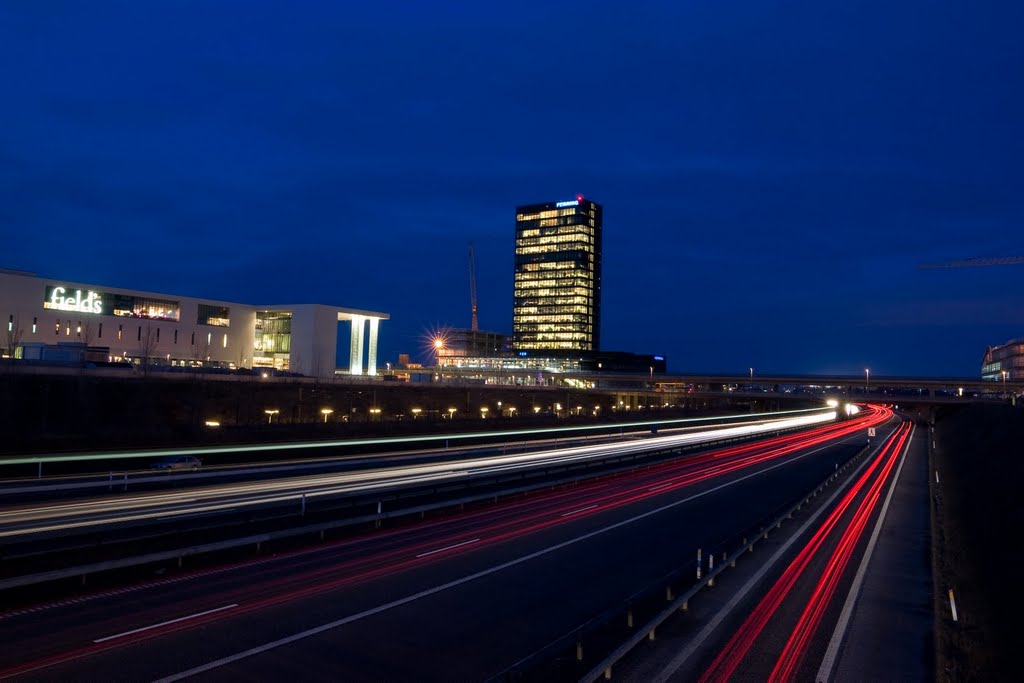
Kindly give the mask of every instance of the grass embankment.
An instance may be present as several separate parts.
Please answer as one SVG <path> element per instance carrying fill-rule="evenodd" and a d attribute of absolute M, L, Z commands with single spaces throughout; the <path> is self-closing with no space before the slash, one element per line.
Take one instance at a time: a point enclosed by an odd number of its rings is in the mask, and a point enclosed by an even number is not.
<path fill-rule="evenodd" d="M 1020 584 L 1024 573 L 1024 409 L 1007 406 L 972 406 L 938 418 L 932 462 L 936 575 L 937 678 L 948 681 L 999 681 L 1020 680 L 1017 658 L 1019 625 L 1024 615 L 1024 587 Z M 947 592 L 954 589 L 959 621 L 953 624 Z M 934 482 L 937 469 L 940 482 Z"/>

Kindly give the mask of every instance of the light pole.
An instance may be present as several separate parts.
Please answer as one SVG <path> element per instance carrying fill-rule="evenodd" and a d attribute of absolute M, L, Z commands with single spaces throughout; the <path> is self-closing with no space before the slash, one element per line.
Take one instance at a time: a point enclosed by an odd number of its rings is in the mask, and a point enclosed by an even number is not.
<path fill-rule="evenodd" d="M 435 350 L 436 362 L 436 366 L 440 369 L 440 353 L 444 348 L 445 344 L 444 339 L 439 337 L 435 339 L 433 345 Z"/>
<path fill-rule="evenodd" d="M 1005 370 L 1001 370 L 1002 379 L 1003 387 L 1003 397 L 1005 400 L 1006 394 L 1006 387 L 1007 371 Z"/>
<path fill-rule="evenodd" d="M 267 409 L 263 412 L 268 415 L 268 425 L 272 422 L 273 417 L 279 413 L 279 409 Z"/>
<path fill-rule="evenodd" d="M 334 412 L 332 408 L 322 408 L 320 412 L 323 416 L 324 422 L 326 424 L 330 415 Z"/>
<path fill-rule="evenodd" d="M 865 390 L 867 394 L 869 391 L 869 382 L 870 370 L 867 368 L 865 368 Z"/>
<path fill-rule="evenodd" d="M 752 382 L 753 378 L 754 371 L 752 367 L 749 368 L 749 373 L 750 379 Z"/>

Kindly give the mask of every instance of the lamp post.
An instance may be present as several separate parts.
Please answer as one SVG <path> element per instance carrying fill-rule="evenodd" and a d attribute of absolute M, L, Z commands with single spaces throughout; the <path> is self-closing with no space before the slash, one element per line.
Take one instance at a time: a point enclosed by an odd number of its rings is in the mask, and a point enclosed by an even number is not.
<path fill-rule="evenodd" d="M 323 416 L 324 422 L 326 424 L 328 420 L 329 415 L 331 415 L 334 411 L 330 408 L 322 408 L 320 412 Z"/>
<path fill-rule="evenodd" d="M 1006 384 L 1007 374 L 1008 374 L 1006 370 L 1001 370 L 1002 379 L 1003 387 L 1003 397 L 1005 400 L 1006 394 Z"/>
<path fill-rule="evenodd" d="M 281 412 L 277 409 L 267 409 L 263 412 L 268 415 L 268 425 L 272 422 L 273 417 Z"/>
<path fill-rule="evenodd" d="M 435 350 L 436 364 L 437 367 L 440 368 L 440 352 L 445 348 L 445 343 L 443 338 L 438 337 L 434 339 L 433 345 Z"/>
<path fill-rule="evenodd" d="M 870 370 L 867 368 L 865 368 L 865 392 L 868 393 L 869 391 L 869 382 Z"/>
<path fill-rule="evenodd" d="M 749 369 L 749 376 L 751 381 L 753 380 L 754 370 L 751 366 Z"/>

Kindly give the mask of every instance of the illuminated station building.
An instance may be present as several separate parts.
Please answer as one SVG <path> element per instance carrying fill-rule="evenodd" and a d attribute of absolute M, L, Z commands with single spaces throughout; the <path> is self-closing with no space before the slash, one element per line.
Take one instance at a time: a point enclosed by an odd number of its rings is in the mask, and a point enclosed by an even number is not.
<path fill-rule="evenodd" d="M 257 368 L 322 377 L 335 375 L 340 322 L 349 322 L 350 349 L 347 375 L 376 375 L 379 323 L 391 317 L 385 313 L 315 304 L 277 305 L 251 305 L 48 279 L 20 271 L 0 270 L 0 314 L 4 323 L 0 337 L 0 356 L 42 361 L 81 361 L 97 363 L 128 363 L 195 368 Z"/>

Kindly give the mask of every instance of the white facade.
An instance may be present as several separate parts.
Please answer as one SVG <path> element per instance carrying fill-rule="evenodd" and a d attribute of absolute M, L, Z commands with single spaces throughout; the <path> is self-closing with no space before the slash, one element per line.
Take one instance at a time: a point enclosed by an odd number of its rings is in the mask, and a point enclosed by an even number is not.
<path fill-rule="evenodd" d="M 268 366 L 312 376 L 329 377 L 335 373 L 339 321 L 351 321 L 353 345 L 349 369 L 352 374 L 376 374 L 377 332 L 380 320 L 389 319 L 389 314 L 315 304 L 262 306 L 133 290 L 40 277 L 30 273 L 0 270 L 0 354 L 21 355 L 27 350 L 71 342 L 108 350 L 108 360 L 140 363 L 146 357 L 149 362 L 175 366 L 252 367 Z M 363 329 L 370 324 L 368 358 L 364 364 Z M 287 331 L 272 337 L 264 332 L 272 327 L 265 321 L 269 315 L 277 325 L 273 329 Z"/>

